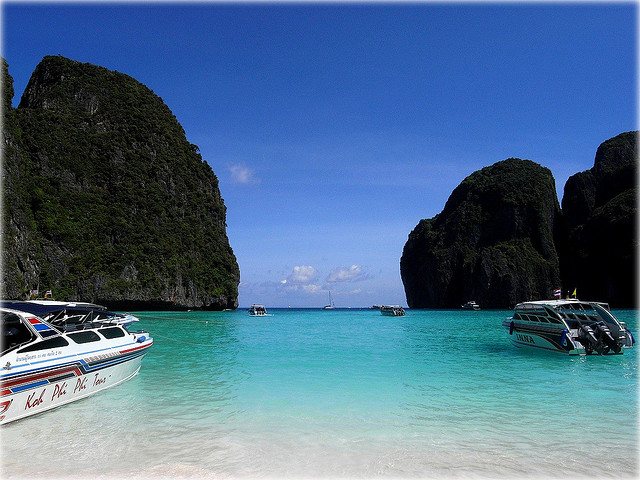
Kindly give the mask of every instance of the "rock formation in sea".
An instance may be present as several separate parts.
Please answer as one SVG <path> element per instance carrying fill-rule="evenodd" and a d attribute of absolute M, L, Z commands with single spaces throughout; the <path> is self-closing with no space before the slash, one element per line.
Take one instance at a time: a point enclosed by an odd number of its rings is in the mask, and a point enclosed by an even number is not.
<path fill-rule="evenodd" d="M 2 60 L 4 162 L 3 167 L 2 280 L 0 293 L 5 298 L 27 298 L 32 290 L 38 290 L 41 297 L 49 288 L 57 299 L 91 301 L 117 308 L 194 308 L 213 309 L 236 308 L 239 268 L 226 234 L 226 210 L 213 169 L 202 159 L 197 146 L 188 142 L 184 130 L 163 100 L 142 84 L 125 74 L 58 56 L 46 56 L 35 69 L 17 108 L 12 108 L 13 84 L 6 62 Z"/>
<path fill-rule="evenodd" d="M 549 298 L 554 288 L 561 288 L 563 296 L 576 290 L 578 298 L 608 302 L 615 307 L 635 307 L 637 303 L 636 275 L 637 163 L 637 132 L 627 132 L 606 141 L 598 148 L 593 169 L 571 176 L 565 186 L 561 211 L 558 205 L 553 176 L 549 170 L 530 161 L 509 159 L 473 173 L 454 190 L 441 213 L 430 219 L 421 220 L 410 234 L 404 248 L 400 267 L 408 305 L 413 308 L 457 308 L 466 300 L 475 300 L 484 307 L 508 308 L 521 301 Z"/>
<path fill-rule="evenodd" d="M 638 241 L 636 228 L 637 216 L 637 132 L 625 132 L 602 143 L 597 150 L 593 167 L 589 170 L 572 175 L 565 184 L 562 205 L 564 221 L 563 243 L 560 247 L 561 271 L 564 285 L 570 290 L 576 289 L 578 297 L 588 299 L 600 299 L 618 307 L 637 307 L 637 291 L 636 274 Z"/>
<path fill-rule="evenodd" d="M 430 219 L 422 219 L 410 234 L 404 248 L 400 265 L 408 306 L 412 308 L 459 308 L 461 304 L 473 299 L 485 308 L 506 308 L 524 299 L 546 298 L 553 289 L 560 285 L 559 262 L 553 238 L 560 221 L 560 211 L 553 177 L 550 170 L 528 160 L 510 158 L 475 172 L 469 176 L 453 191 L 441 213 Z"/>

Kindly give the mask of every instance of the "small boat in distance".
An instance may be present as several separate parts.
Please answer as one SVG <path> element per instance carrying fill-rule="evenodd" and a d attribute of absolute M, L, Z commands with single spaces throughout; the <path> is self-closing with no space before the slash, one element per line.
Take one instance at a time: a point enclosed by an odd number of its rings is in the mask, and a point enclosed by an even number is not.
<path fill-rule="evenodd" d="M 474 301 L 469 301 L 460 307 L 463 309 L 468 310 L 480 310 L 480 306 Z"/>
<path fill-rule="evenodd" d="M 387 316 L 403 316 L 405 315 L 405 311 L 403 307 L 396 305 L 384 305 L 380 307 L 381 314 Z"/>
<path fill-rule="evenodd" d="M 250 316 L 265 316 L 267 315 L 267 311 L 264 305 L 254 304 L 250 307 L 249 312 Z"/>
<path fill-rule="evenodd" d="M 329 290 L 329 304 L 325 305 L 323 308 L 323 310 L 331 310 L 335 309 L 335 306 L 332 299 L 331 293 Z"/>
<path fill-rule="evenodd" d="M 507 331 L 512 344 L 518 347 L 529 347 L 575 355 L 604 354 L 622 354 L 624 349 L 633 347 L 635 341 L 625 323 L 619 321 L 610 311 L 607 303 L 582 301 L 576 299 L 522 302 L 516 306 L 512 317 L 504 321 L 502 325 Z"/>
<path fill-rule="evenodd" d="M 145 330 L 130 332 L 121 324 L 96 321 L 86 321 L 73 326 L 58 327 L 27 311 L 0 307 L 0 319 L 2 342 L 0 357 L 0 424 L 4 424 L 60 406 L 88 396 L 126 381 L 138 373 L 143 358 L 154 341 Z"/>

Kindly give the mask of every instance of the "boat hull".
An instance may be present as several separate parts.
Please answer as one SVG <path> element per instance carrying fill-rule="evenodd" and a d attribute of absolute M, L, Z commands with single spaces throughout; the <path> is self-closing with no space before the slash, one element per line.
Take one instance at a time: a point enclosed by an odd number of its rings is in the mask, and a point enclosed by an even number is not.
<path fill-rule="evenodd" d="M 4 368 L 2 373 L 0 403 L 0 424 L 4 424 L 52 409 L 89 396 L 128 380 L 138 373 L 143 358 L 153 342 L 149 341 L 113 351 L 107 350 L 87 358 L 64 363 L 50 364 L 35 368 L 28 366 L 8 370 Z"/>
<path fill-rule="evenodd" d="M 580 345 L 573 341 L 562 331 L 543 331 L 516 326 L 512 326 L 511 322 L 504 322 L 503 325 L 509 333 L 510 340 L 513 345 L 520 348 L 531 348 L 557 352 L 570 355 L 586 355 L 585 349 Z"/>
<path fill-rule="evenodd" d="M 380 306 L 380 311 L 383 316 L 403 316 L 405 315 L 405 311 L 402 307 L 398 306 L 382 306 L 381 308 Z"/>

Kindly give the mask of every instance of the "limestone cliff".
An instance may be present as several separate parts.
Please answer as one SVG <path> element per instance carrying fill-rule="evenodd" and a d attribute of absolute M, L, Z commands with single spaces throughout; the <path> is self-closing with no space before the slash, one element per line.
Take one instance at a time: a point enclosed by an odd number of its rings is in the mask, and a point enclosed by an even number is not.
<path fill-rule="evenodd" d="M 4 298 L 25 298 L 32 289 L 51 290 L 57 299 L 93 301 L 117 308 L 194 308 L 217 309 L 237 307 L 238 266 L 226 234 L 226 208 L 220 194 L 217 177 L 199 153 L 198 148 L 187 141 L 184 130 L 162 99 L 132 77 L 90 64 L 76 62 L 60 56 L 48 56 L 36 67 L 17 109 L 11 108 L 12 80 L 3 62 L 3 221 L 2 228 L 3 251 L 2 294 Z"/>
<path fill-rule="evenodd" d="M 597 150 L 593 167 L 589 170 L 575 174 L 565 184 L 562 206 L 565 221 L 564 238 L 561 248 L 561 271 L 564 284 L 570 290 L 576 289 L 579 297 L 606 301 L 618 307 L 635 307 L 637 303 L 636 272 L 638 239 L 636 231 L 637 211 L 637 132 L 626 132 L 604 142 Z"/>
<path fill-rule="evenodd" d="M 560 214 L 553 176 L 549 170 L 531 161 L 511 158 L 482 169 L 469 176 L 453 191 L 442 212 L 431 219 L 423 219 L 409 235 L 403 251 L 400 265 L 408 306 L 412 308 L 457 308 L 467 300 L 475 300 L 486 308 L 505 308 L 523 300 L 547 298 L 554 287 L 560 285 L 559 262 L 554 240 Z"/>
<path fill-rule="evenodd" d="M 637 132 L 626 132 L 606 141 L 598 147 L 593 168 L 570 177 L 565 186 L 561 210 L 559 209 L 551 171 L 529 161 L 510 159 L 473 173 L 455 189 L 442 212 L 431 219 L 422 220 L 410 234 L 401 258 L 401 274 L 409 306 L 415 308 L 457 308 L 464 301 L 474 299 L 485 307 L 507 308 L 520 301 L 549 298 L 552 289 L 561 288 L 564 295 L 575 290 L 579 298 L 609 302 L 614 307 L 637 307 L 636 267 L 637 263 Z"/>

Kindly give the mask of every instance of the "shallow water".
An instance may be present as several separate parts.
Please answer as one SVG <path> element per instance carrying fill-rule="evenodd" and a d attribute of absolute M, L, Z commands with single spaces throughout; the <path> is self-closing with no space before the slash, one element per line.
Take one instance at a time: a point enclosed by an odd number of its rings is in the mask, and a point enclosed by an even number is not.
<path fill-rule="evenodd" d="M 271 310 L 269 317 L 250 317 L 244 309 L 233 312 L 139 312 L 139 327 L 149 330 L 156 341 L 135 379 L 84 400 L 2 427 L 3 478 L 167 478 L 310 478 L 541 477 L 635 477 L 638 473 L 638 349 L 627 350 L 624 355 L 577 357 L 517 349 L 510 344 L 501 323 L 510 311 L 408 311 L 405 317 L 382 317 L 377 310 Z M 613 311 L 638 336 L 636 310 Z"/>

